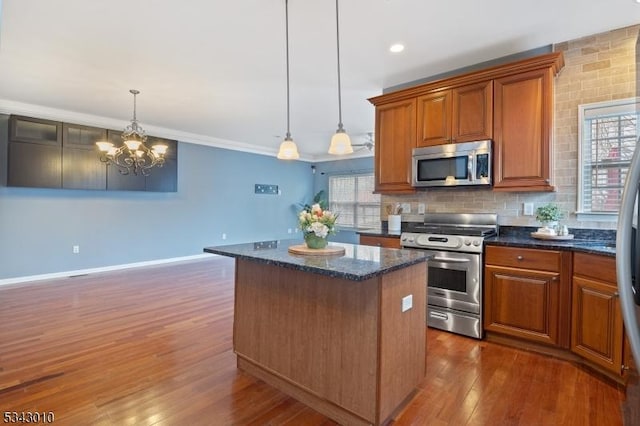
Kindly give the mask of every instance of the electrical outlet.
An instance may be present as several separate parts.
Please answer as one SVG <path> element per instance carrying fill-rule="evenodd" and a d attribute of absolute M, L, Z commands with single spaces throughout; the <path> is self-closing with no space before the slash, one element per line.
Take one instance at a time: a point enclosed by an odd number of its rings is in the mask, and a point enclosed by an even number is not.
<path fill-rule="evenodd" d="M 533 203 L 528 202 L 524 202 L 526 203 L 523 203 L 523 215 L 527 216 L 531 216 L 534 214 L 533 211 Z"/>
<path fill-rule="evenodd" d="M 402 213 L 405 214 L 411 213 L 411 204 L 409 203 L 402 203 L 401 205 L 402 209 Z"/>
<path fill-rule="evenodd" d="M 418 206 L 418 214 L 425 214 L 426 207 L 425 203 L 419 203 Z"/>
<path fill-rule="evenodd" d="M 72 253 L 75 254 L 79 254 L 80 250 L 80 249 L 79 245 L 73 245 L 72 248 Z"/>
<path fill-rule="evenodd" d="M 290 228 L 288 228 L 288 234 L 292 234 L 292 229 Z"/>
<path fill-rule="evenodd" d="M 226 240 L 227 236 L 226 233 L 222 233 L 222 240 Z"/>
<path fill-rule="evenodd" d="M 411 309 L 413 305 L 413 298 L 412 294 L 409 295 L 402 298 L 402 312 L 405 312 Z"/>

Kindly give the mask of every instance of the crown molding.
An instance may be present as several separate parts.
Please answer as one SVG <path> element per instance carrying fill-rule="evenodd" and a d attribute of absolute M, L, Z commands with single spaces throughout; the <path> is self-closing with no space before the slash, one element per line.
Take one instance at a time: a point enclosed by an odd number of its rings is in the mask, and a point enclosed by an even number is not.
<path fill-rule="evenodd" d="M 125 128 L 130 122 L 117 119 L 59 109 L 4 99 L 0 99 L 0 114 L 13 114 L 96 127 L 117 130 Z M 203 135 L 167 128 L 145 124 L 144 128 L 148 134 L 158 137 L 177 140 L 184 143 L 189 143 L 202 145 L 269 156 L 276 157 L 277 150 L 250 144 Z M 305 161 L 314 161 L 313 157 L 301 155 L 300 160 Z"/>

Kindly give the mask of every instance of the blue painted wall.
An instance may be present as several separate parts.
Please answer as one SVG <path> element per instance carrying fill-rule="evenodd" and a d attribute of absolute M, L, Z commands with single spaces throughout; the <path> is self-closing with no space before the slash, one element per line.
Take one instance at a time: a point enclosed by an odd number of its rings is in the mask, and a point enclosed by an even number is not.
<path fill-rule="evenodd" d="M 0 114 L 0 212 L 0 279 L 101 267 L 200 254 L 205 246 L 274 239 L 301 238 L 301 234 L 288 234 L 289 229 L 295 230 L 297 223 L 297 204 L 313 197 L 314 179 L 309 162 L 282 162 L 273 157 L 184 143 L 179 143 L 178 193 L 117 192 L 15 188 L 6 187 L 6 146 L 8 116 Z M 253 188 L 256 183 L 280 185 L 281 195 L 256 195 Z M 72 245 L 80 245 L 80 254 L 72 254 Z M 227 240 L 221 240 L 224 232 Z"/>
<path fill-rule="evenodd" d="M 328 195 L 328 182 L 329 176 L 334 175 L 373 173 L 374 167 L 374 156 L 369 157 L 355 158 L 351 158 L 334 161 L 318 162 L 314 164 L 315 168 L 313 192 L 315 194 L 321 190 L 325 190 Z M 351 243 L 358 243 L 359 237 L 355 230 L 343 229 L 335 235 L 330 237 L 331 241 Z"/>

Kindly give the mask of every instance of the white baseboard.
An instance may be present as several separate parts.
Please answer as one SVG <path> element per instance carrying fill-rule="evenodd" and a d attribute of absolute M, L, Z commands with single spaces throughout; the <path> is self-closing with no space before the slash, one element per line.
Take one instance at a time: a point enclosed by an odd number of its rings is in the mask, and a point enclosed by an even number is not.
<path fill-rule="evenodd" d="M 44 274 L 4 279 L 0 279 L 0 286 L 5 285 L 29 282 L 46 280 L 50 279 L 63 278 L 79 275 L 83 275 L 124 269 L 148 266 L 176 262 L 209 258 L 218 255 L 213 254 L 203 253 L 203 254 L 147 261 L 93 268 Z"/>

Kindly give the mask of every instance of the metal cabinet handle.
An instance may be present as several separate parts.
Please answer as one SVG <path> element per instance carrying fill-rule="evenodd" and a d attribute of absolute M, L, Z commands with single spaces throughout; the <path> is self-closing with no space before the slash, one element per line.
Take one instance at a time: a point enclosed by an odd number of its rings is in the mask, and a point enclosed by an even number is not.
<path fill-rule="evenodd" d="M 555 276 L 550 279 L 553 281 L 558 281 L 558 277 L 556 276 Z"/>
<path fill-rule="evenodd" d="M 518 255 L 517 257 L 517 261 L 518 260 L 520 261 L 524 259 L 522 255 Z"/>

